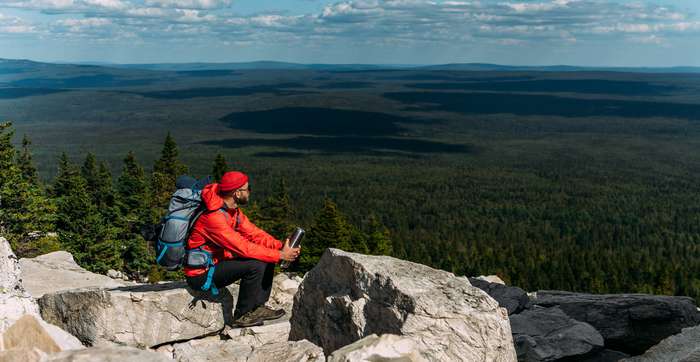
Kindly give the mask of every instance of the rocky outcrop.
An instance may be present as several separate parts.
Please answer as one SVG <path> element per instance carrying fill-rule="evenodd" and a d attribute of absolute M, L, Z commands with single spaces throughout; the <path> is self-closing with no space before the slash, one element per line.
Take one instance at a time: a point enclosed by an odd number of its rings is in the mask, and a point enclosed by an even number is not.
<path fill-rule="evenodd" d="M 84 344 L 92 346 L 97 345 L 121 344 L 138 347 L 148 347 L 190 339 L 216 333 L 224 329 L 224 323 L 232 323 L 232 312 L 238 293 L 238 284 L 233 284 L 221 292 L 219 297 L 214 298 L 208 293 L 190 290 L 183 281 L 153 285 L 140 285 L 98 290 L 94 288 L 69 290 L 46 294 L 39 301 L 44 319 L 65 329 L 80 339 Z M 273 281 L 273 289 L 270 304 L 290 311 L 294 293 L 299 282 L 281 273 Z"/>
<path fill-rule="evenodd" d="M 700 326 L 688 328 L 683 329 L 681 333 L 667 338 L 658 344 L 652 347 L 642 355 L 622 360 L 628 362 L 695 362 L 700 361 Z"/>
<path fill-rule="evenodd" d="M 700 314 L 693 299 L 686 297 L 676 297 L 639 294 L 619 294 L 601 295 L 555 291 L 538 291 L 532 303 L 545 307 L 559 306 L 569 317 L 590 324 L 600 332 L 604 339 L 606 347 L 633 355 L 638 355 L 665 338 L 678 333 L 684 328 L 700 324 Z"/>
<path fill-rule="evenodd" d="M 416 345 L 410 338 L 389 334 L 379 336 L 373 334 L 346 346 L 341 348 L 332 353 L 327 362 L 381 361 L 423 362 L 429 361 L 422 356 Z"/>
<path fill-rule="evenodd" d="M 487 281 L 481 278 L 469 278 L 470 283 L 474 286 L 484 291 L 497 301 L 501 307 L 506 308 L 509 315 L 518 313 L 530 307 L 530 300 L 526 292 L 520 288 L 507 286 L 501 283 Z"/>
<path fill-rule="evenodd" d="M 603 337 L 589 324 L 573 320 L 558 308 L 535 308 L 510 317 L 511 326 L 515 345 L 519 361 L 533 362 L 538 361 L 554 361 L 566 358 L 580 358 L 586 355 L 590 355 L 603 348 Z"/>
<path fill-rule="evenodd" d="M 289 321 L 273 321 L 276 323 L 264 324 L 266 325 L 247 328 L 236 328 L 229 330 L 227 334 L 232 341 L 236 344 L 256 347 L 272 343 L 287 341 L 291 329 Z"/>
<path fill-rule="evenodd" d="M 255 361 L 264 362 L 272 361 L 279 362 L 314 361 L 325 361 L 325 356 L 321 348 L 305 340 L 295 342 L 285 341 L 277 341 L 255 346 L 241 343 L 235 340 L 222 340 L 216 336 L 202 339 L 190 341 L 172 346 L 169 352 L 174 360 L 181 362 L 207 362 L 220 361 L 251 362 Z"/>
<path fill-rule="evenodd" d="M 48 353 L 85 348 L 78 339 L 63 330 L 40 319 L 32 315 L 25 315 L 8 328 L 2 335 L 2 348 L 8 350 L 16 349 L 31 350 L 35 348 L 44 352 Z"/>
<path fill-rule="evenodd" d="M 275 309 L 280 308 L 285 310 L 287 318 L 291 315 L 294 297 L 303 279 L 294 275 L 281 273 L 274 276 L 271 294 L 268 304 Z"/>
<path fill-rule="evenodd" d="M 80 267 L 74 260 L 70 253 L 63 251 L 58 251 L 31 258 L 26 258 L 20 259 L 21 271 L 24 286 L 31 295 L 35 298 L 40 298 L 45 294 L 74 289 L 91 287 L 104 288 L 115 288 L 125 286 L 123 282 L 114 280 L 108 276 L 92 273 Z"/>
<path fill-rule="evenodd" d="M 435 360 L 498 361 L 511 361 L 516 359 L 506 310 L 484 292 L 470 284 L 468 279 L 422 265 L 384 256 L 367 256 L 329 248 L 323 255 L 316 267 L 307 274 L 295 297 L 291 325 L 290 340 L 307 339 L 323 348 L 327 355 L 370 334 L 396 334 L 411 338 L 422 355 Z"/>
<path fill-rule="evenodd" d="M 172 360 L 163 355 L 156 352 L 124 346 L 103 346 L 101 347 L 96 347 L 75 351 L 66 351 L 48 355 L 44 361 L 49 362 L 92 362 L 96 361 L 105 362 L 167 362 Z"/>
<path fill-rule="evenodd" d="M 99 346 L 119 344 L 143 348 L 170 342 L 189 339 L 213 333 L 223 329 L 225 321 L 230 323 L 233 304 L 238 292 L 238 285 L 234 284 L 227 288 L 222 289 L 218 298 L 212 298 L 209 293 L 190 290 L 183 281 L 153 285 L 143 285 L 113 289 L 79 289 L 46 294 L 39 300 L 42 315 L 45 320 L 62 328 L 74 335 L 86 345 Z"/>
<path fill-rule="evenodd" d="M 19 262 L 12 250 L 8 241 L 4 238 L 0 236 L 0 332 L 4 331 L 16 321 L 24 315 L 27 314 L 39 316 L 39 309 L 35 301 L 24 289 L 21 278 L 21 271 Z"/>

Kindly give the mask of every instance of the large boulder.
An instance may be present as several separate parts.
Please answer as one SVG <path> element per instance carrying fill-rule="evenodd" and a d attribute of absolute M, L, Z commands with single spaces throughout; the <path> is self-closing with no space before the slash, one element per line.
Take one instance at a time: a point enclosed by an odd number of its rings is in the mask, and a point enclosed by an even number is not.
<path fill-rule="evenodd" d="M 700 326 L 683 329 L 681 333 L 667 338 L 658 344 L 652 347 L 642 355 L 629 358 L 622 361 L 629 362 L 695 362 L 700 361 Z"/>
<path fill-rule="evenodd" d="M 227 288 L 222 288 L 218 298 L 212 298 L 210 294 L 189 289 L 184 282 L 172 282 L 153 285 L 143 285 L 110 289 L 98 289 L 92 288 L 62 291 L 46 294 L 39 300 L 42 315 L 45 320 L 59 326 L 77 337 L 87 346 L 99 346 L 120 344 L 142 348 L 198 337 L 222 330 L 225 322 L 231 323 L 233 305 L 238 293 L 238 287 L 235 283 Z"/>
<path fill-rule="evenodd" d="M 415 344 L 410 338 L 389 334 L 379 336 L 372 334 L 351 344 L 338 349 L 330 355 L 327 362 L 345 362 L 368 361 L 391 361 L 414 362 L 428 362 L 426 358 L 422 357 Z"/>
<path fill-rule="evenodd" d="M 305 340 L 296 342 L 284 341 L 278 341 L 255 346 L 241 343 L 235 340 L 223 340 L 219 338 L 211 337 L 206 339 L 192 340 L 184 343 L 176 344 L 172 347 L 172 358 L 180 362 L 252 362 L 256 361 L 263 362 L 273 361 L 278 362 L 288 362 L 307 361 L 322 362 L 326 360 L 321 348 Z"/>
<path fill-rule="evenodd" d="M 537 305 L 548 307 L 558 306 L 570 317 L 590 324 L 600 332 L 604 339 L 606 348 L 612 349 L 634 355 L 640 354 L 665 338 L 678 333 L 684 328 L 700 324 L 700 315 L 694 300 L 688 297 L 659 296 L 642 294 L 619 294 L 601 295 L 555 291 L 538 291 L 532 302 Z"/>
<path fill-rule="evenodd" d="M 515 315 L 509 316 L 515 345 L 519 361 L 535 362 L 544 361 L 553 361 L 565 358 L 573 359 L 592 354 L 602 349 L 603 345 L 603 337 L 589 324 L 574 320 L 569 317 L 558 308 L 535 308 Z"/>
<path fill-rule="evenodd" d="M 526 292 L 522 289 L 518 287 L 510 287 L 501 283 L 488 281 L 480 277 L 478 278 L 469 278 L 470 283 L 474 286 L 484 291 L 497 301 L 501 307 L 506 308 L 509 315 L 516 314 L 530 307 L 530 301 Z"/>
<path fill-rule="evenodd" d="M 68 290 L 45 294 L 39 301 L 44 319 L 65 329 L 77 337 L 86 345 L 109 345 L 114 343 L 140 347 L 148 347 L 180 341 L 217 333 L 223 330 L 225 323 L 232 323 L 232 311 L 238 295 L 238 284 L 233 284 L 222 290 L 220 297 L 214 298 L 208 293 L 190 290 L 183 281 L 153 285 L 140 285 L 106 289 L 91 288 Z M 291 311 L 291 304 L 299 282 L 283 274 L 278 274 L 273 280 L 273 287 L 270 304 L 276 307 Z M 267 334 L 254 332 L 248 338 L 263 338 L 272 332 Z M 274 327 L 286 329 L 284 333 L 289 334 L 288 322 L 285 327 Z"/>
<path fill-rule="evenodd" d="M 93 362 L 97 361 L 102 362 L 167 362 L 172 360 L 163 355 L 156 352 L 125 346 L 102 346 L 100 347 L 94 347 L 81 350 L 73 350 L 50 354 L 42 361 L 51 362 Z"/>
<path fill-rule="evenodd" d="M 66 290 L 91 287 L 106 288 L 115 288 L 125 286 L 123 282 L 114 280 L 108 276 L 92 273 L 80 267 L 74 260 L 71 254 L 65 251 L 58 251 L 31 258 L 20 258 L 21 272 L 24 286 L 31 295 L 35 298 L 40 298 L 47 293 L 53 293 Z"/>
<path fill-rule="evenodd" d="M 402 335 L 412 339 L 422 355 L 438 360 L 466 360 L 513 361 L 516 357 L 506 310 L 499 307 L 497 302 L 480 289 L 472 286 L 467 279 L 422 265 L 385 256 L 370 256 L 346 252 L 336 249 L 327 249 L 316 266 L 307 274 L 295 297 L 291 325 L 290 341 L 306 339 L 322 347 L 327 355 L 370 334 L 391 334 Z"/>
<path fill-rule="evenodd" d="M 31 350 L 35 348 L 44 352 L 49 353 L 75 349 L 83 349 L 84 347 L 77 338 L 57 327 L 43 321 L 32 315 L 25 315 L 8 328 L 2 335 L 2 348 L 7 350 L 18 349 Z"/>
<path fill-rule="evenodd" d="M 0 237 L 0 312 L 0 333 L 4 331 L 25 314 L 39 315 L 39 308 L 35 301 L 24 289 L 21 278 L 21 271 L 19 261 L 13 252 L 9 243 L 4 237 Z"/>

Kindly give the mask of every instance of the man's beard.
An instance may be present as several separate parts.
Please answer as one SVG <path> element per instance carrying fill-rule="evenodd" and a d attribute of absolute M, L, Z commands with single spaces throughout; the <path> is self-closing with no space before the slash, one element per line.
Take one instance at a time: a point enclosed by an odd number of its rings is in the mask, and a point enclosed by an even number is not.
<path fill-rule="evenodd" d="M 248 197 L 240 198 L 236 197 L 236 204 L 239 205 L 243 206 L 248 204 L 249 199 Z"/>

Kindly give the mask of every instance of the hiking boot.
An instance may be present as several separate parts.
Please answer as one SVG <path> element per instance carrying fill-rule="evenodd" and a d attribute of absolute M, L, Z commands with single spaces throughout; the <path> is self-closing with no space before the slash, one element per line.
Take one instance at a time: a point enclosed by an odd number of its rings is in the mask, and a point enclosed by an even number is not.
<path fill-rule="evenodd" d="M 264 305 L 262 305 L 255 309 L 256 314 L 261 318 L 264 320 L 272 320 L 277 319 L 285 315 L 285 311 L 282 309 L 274 309 L 270 308 L 263 304 Z"/>
<path fill-rule="evenodd" d="M 239 328 L 258 326 L 264 325 L 263 324 L 264 319 L 257 313 L 257 308 L 244 314 L 240 317 L 233 321 L 233 326 Z"/>

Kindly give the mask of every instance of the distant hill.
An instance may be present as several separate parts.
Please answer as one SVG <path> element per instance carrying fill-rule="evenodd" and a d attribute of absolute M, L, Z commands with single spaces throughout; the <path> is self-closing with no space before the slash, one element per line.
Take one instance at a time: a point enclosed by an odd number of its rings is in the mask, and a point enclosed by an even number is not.
<path fill-rule="evenodd" d="M 422 70 L 440 70 L 463 71 L 534 71 L 557 72 L 597 71 L 645 73 L 700 73 L 700 67 L 685 66 L 671 67 L 588 67 L 563 65 L 541 66 L 515 66 L 481 63 L 453 63 L 449 64 L 421 66 L 415 68 Z"/>

